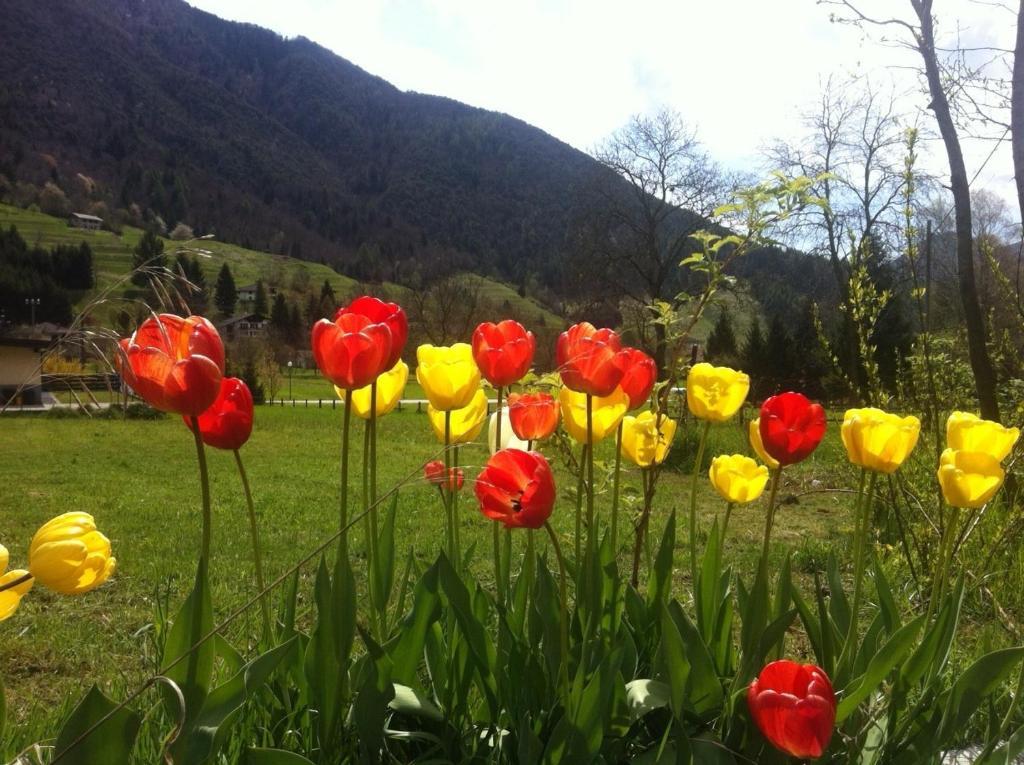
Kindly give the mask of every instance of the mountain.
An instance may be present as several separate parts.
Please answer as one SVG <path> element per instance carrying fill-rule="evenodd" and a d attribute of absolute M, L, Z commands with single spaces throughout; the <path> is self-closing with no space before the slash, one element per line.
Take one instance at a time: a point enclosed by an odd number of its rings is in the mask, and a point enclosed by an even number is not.
<path fill-rule="evenodd" d="M 305 38 L 288 39 L 256 26 L 226 21 L 175 0 L 0 0 L 5 29 L 0 54 L 0 191 L 16 203 L 26 181 L 37 190 L 49 182 L 51 210 L 95 208 L 108 213 L 122 208 L 131 223 L 155 213 L 171 227 L 181 220 L 196 230 L 240 245 L 325 262 L 356 277 L 407 281 L 414 270 L 469 268 L 522 283 L 529 274 L 550 285 L 555 278 L 576 192 L 600 167 L 592 158 L 518 119 L 438 97 L 402 91 Z"/>

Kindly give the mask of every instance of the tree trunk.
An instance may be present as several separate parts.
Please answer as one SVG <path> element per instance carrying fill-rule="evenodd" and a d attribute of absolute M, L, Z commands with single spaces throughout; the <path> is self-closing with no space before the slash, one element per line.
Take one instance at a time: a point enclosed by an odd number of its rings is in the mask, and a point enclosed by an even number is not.
<path fill-rule="evenodd" d="M 1024 221 L 1024 0 L 1021 0 L 1017 16 L 1017 25 L 1011 91 L 1011 138 L 1013 163 L 1021 220 Z"/>
<path fill-rule="evenodd" d="M 959 291 L 964 310 L 969 356 L 982 416 L 994 420 L 999 419 L 995 374 L 986 344 L 986 330 L 975 283 L 970 188 L 960 142 L 950 111 L 949 103 L 943 89 L 935 50 L 931 0 L 911 0 L 921 25 L 917 44 L 925 66 L 925 72 L 932 100 L 930 106 L 934 111 L 949 161 L 951 189 L 954 201 Z"/>

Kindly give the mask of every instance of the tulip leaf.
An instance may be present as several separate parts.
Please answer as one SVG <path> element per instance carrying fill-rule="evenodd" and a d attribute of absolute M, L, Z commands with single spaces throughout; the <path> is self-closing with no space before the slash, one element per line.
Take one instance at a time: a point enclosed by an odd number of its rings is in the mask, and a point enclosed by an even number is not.
<path fill-rule="evenodd" d="M 829 611 L 832 622 L 840 635 L 848 635 L 851 618 L 851 607 L 844 590 L 837 559 L 834 553 L 830 552 L 827 562 L 827 576 L 830 594 L 829 603 Z"/>
<path fill-rule="evenodd" d="M 805 600 L 798 590 L 794 589 L 792 593 L 792 599 L 802 622 L 816 660 L 820 666 L 825 667 L 825 660 L 823 650 L 821 626 Z"/>
<path fill-rule="evenodd" d="M 497 715 L 499 706 L 494 675 L 496 659 L 494 647 L 485 629 L 474 613 L 469 592 L 443 553 L 438 562 L 439 579 L 455 617 L 466 640 L 477 670 L 481 687 L 493 715 Z"/>
<path fill-rule="evenodd" d="M 892 635 L 901 627 L 901 618 L 893 597 L 889 583 L 881 566 L 876 556 L 872 555 L 875 585 L 879 600 L 879 606 L 884 619 L 887 634 Z"/>
<path fill-rule="evenodd" d="M 712 659 L 707 647 L 696 628 L 687 616 L 677 600 L 673 600 L 668 607 L 669 614 L 678 630 L 683 641 L 690 668 L 686 696 L 689 708 L 699 715 L 704 715 L 713 710 L 722 702 L 723 690 Z"/>
<path fill-rule="evenodd" d="M 994 651 L 980 658 L 959 675 L 948 693 L 940 725 L 935 737 L 938 742 L 945 743 L 948 737 L 964 730 L 967 722 L 984 700 L 988 696 L 1000 687 L 1006 677 L 1024 656 L 1024 646 Z"/>
<path fill-rule="evenodd" d="M 717 517 L 713 522 L 694 588 L 695 606 L 698 628 L 701 635 L 708 644 L 714 641 L 713 628 L 715 622 L 715 613 L 719 604 L 718 587 L 720 580 L 722 549 Z"/>
<path fill-rule="evenodd" d="M 352 709 L 352 718 L 359 743 L 360 761 L 370 764 L 380 762 L 384 736 L 384 726 L 388 707 L 395 696 L 395 690 L 390 678 L 391 672 L 390 662 L 380 647 L 361 627 L 359 631 L 368 652 L 367 660 L 362 667 L 361 680 Z"/>
<path fill-rule="evenodd" d="M 921 615 L 898 630 L 872 658 L 864 674 L 851 682 L 844 691 L 842 699 L 837 708 L 836 723 L 841 723 L 856 709 L 859 704 L 873 692 L 890 672 L 901 662 L 911 649 L 924 623 L 925 616 Z"/>
<path fill-rule="evenodd" d="M 393 683 L 393 697 L 387 706 L 393 711 L 403 714 L 420 717 L 439 722 L 444 720 L 443 714 L 437 706 L 412 688 L 398 683 Z"/>
<path fill-rule="evenodd" d="M 988 756 L 974 761 L 974 765 L 1006 765 L 1017 762 L 1024 750 L 1024 725 L 1014 731 L 1005 742 L 993 750 Z"/>
<path fill-rule="evenodd" d="M 264 748 L 252 748 L 247 751 L 240 765 L 313 765 L 312 761 L 301 755 L 283 750 Z"/>
<path fill-rule="evenodd" d="M 667 601 L 671 583 L 675 541 L 676 516 L 674 509 L 668 518 L 655 560 L 653 570 L 648 581 L 648 606 L 652 614 L 657 614 Z"/>
<path fill-rule="evenodd" d="M 678 719 L 682 719 L 686 692 L 690 671 L 690 666 L 684 642 L 676 624 L 669 614 L 667 607 L 663 612 L 661 630 L 660 656 L 662 664 L 662 671 L 669 687 L 670 706 L 674 714 Z"/>
<path fill-rule="evenodd" d="M 385 613 L 392 594 L 394 583 L 395 553 L 395 521 L 397 509 L 398 493 L 392 495 L 391 503 L 384 515 L 382 527 L 377 542 L 377 553 L 372 562 L 372 574 L 375 580 L 372 592 L 375 599 L 374 606 L 380 614 Z"/>
<path fill-rule="evenodd" d="M 392 665 L 392 676 L 395 681 L 410 684 L 416 681 L 419 667 L 423 659 L 424 649 L 428 631 L 440 614 L 440 599 L 438 595 L 438 567 L 436 563 L 426 571 L 414 587 L 412 607 L 402 624 L 398 637 L 390 645 L 388 650 Z"/>
<path fill-rule="evenodd" d="M 637 679 L 626 684 L 626 700 L 632 716 L 634 720 L 639 718 L 656 709 L 668 706 L 670 702 L 670 687 L 663 682 L 651 679 Z"/>
<path fill-rule="evenodd" d="M 334 600 L 330 578 L 325 561 L 321 559 L 314 587 L 314 599 L 317 610 L 317 619 L 307 645 L 304 660 L 304 668 L 309 690 L 311 707 L 318 709 L 317 724 L 322 741 L 329 741 L 340 724 L 341 710 L 339 704 L 343 701 L 347 685 L 347 668 L 342 665 L 339 659 L 337 648 L 339 642 L 337 621 L 334 614 Z"/>
<path fill-rule="evenodd" d="M 212 681 L 216 651 L 215 640 L 207 639 L 200 643 L 213 629 L 213 615 L 208 580 L 206 560 L 201 558 L 194 587 L 175 619 L 163 649 L 162 674 L 177 686 L 184 701 L 184 719 L 181 726 L 185 731 L 191 728 L 205 701 Z M 176 720 L 180 715 L 180 699 L 165 686 L 161 686 L 161 693 L 169 715 Z M 187 736 L 179 736 L 170 747 L 170 753 L 176 762 L 182 758 L 187 740 Z"/>
<path fill-rule="evenodd" d="M 64 765 L 95 765 L 99 763 L 129 763 L 134 743 L 140 727 L 140 717 L 130 708 L 119 708 L 94 685 L 71 713 L 58 734 L 52 762 Z M 111 715 L 88 735 L 83 735 L 107 715 Z"/>
<path fill-rule="evenodd" d="M 959 618 L 963 595 L 963 582 L 962 578 L 954 593 L 942 603 L 937 617 L 918 646 L 901 669 L 901 682 L 912 686 L 925 677 L 934 678 L 946 661 Z"/>
<path fill-rule="evenodd" d="M 619 682 L 619 670 L 621 663 L 621 652 L 616 650 L 607 654 L 584 686 L 577 685 L 572 692 L 574 697 L 566 713 L 558 722 L 552 732 L 545 750 L 543 763 L 592 763 L 600 751 L 611 708 L 609 701 L 614 695 L 614 684 Z M 577 677 L 578 682 L 582 672 Z"/>

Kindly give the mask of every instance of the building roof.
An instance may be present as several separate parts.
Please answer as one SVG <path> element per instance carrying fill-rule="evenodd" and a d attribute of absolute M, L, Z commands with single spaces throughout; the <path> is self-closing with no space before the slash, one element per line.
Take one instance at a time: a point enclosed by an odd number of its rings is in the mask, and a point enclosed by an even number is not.
<path fill-rule="evenodd" d="M 102 223 L 103 219 L 99 217 L 93 215 L 74 212 L 76 213 L 71 213 L 71 217 L 76 219 L 85 221 Z"/>
<path fill-rule="evenodd" d="M 267 321 L 267 318 L 256 314 L 248 314 L 248 315 L 233 317 L 219 322 L 215 325 L 218 329 L 230 327 L 243 322 L 257 323 L 256 322 L 262 323 Z"/>

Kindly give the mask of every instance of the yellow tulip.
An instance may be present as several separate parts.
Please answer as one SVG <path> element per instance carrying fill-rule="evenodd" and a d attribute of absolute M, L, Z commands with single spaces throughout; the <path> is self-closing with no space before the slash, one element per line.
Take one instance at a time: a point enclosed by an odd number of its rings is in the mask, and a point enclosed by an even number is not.
<path fill-rule="evenodd" d="M 628 416 L 623 419 L 622 451 L 625 456 L 638 466 L 645 468 L 663 462 L 670 448 L 676 432 L 676 421 L 666 416 L 661 416 L 659 425 L 657 415 L 650 411 L 645 411 L 637 416 Z"/>
<path fill-rule="evenodd" d="M 998 460 L 991 455 L 983 452 L 968 452 L 947 448 L 941 455 L 937 475 L 944 498 L 951 506 L 961 508 L 979 508 L 992 498 L 1003 483 L 1005 473 Z"/>
<path fill-rule="evenodd" d="M 901 417 L 872 407 L 846 410 L 841 430 L 841 437 L 851 463 L 857 466 L 881 473 L 891 474 L 902 465 L 917 444 L 921 425 L 919 418 L 913 416 Z"/>
<path fill-rule="evenodd" d="M 693 366 L 688 374 L 686 386 L 687 401 L 690 412 L 697 418 L 714 422 L 724 422 L 731 418 L 741 407 L 749 391 L 750 380 L 747 374 L 725 367 L 716 367 L 703 361 Z"/>
<path fill-rule="evenodd" d="M 760 433 L 759 424 L 760 420 L 757 418 L 749 423 L 748 432 L 750 444 L 757 457 L 767 466 L 770 471 L 779 468 L 779 462 L 769 455 L 764 448 Z"/>
<path fill-rule="evenodd" d="M 762 494 L 769 478 L 769 469 L 747 456 L 738 454 L 718 456 L 712 460 L 709 471 L 709 478 L 714 488 L 727 502 L 740 504 L 752 502 Z"/>
<path fill-rule="evenodd" d="M 39 529 L 31 542 L 29 556 L 29 569 L 34 578 L 47 588 L 63 594 L 80 594 L 88 592 L 104 583 L 116 569 L 116 559 L 112 557 L 110 542 L 96 527 L 93 517 L 85 512 L 69 512 L 53 518 Z"/>
<path fill-rule="evenodd" d="M 592 437 L 595 444 L 615 432 L 627 411 L 629 404 L 629 397 L 621 388 L 617 388 L 607 396 L 594 396 L 592 404 Z M 570 436 L 580 443 L 587 444 L 586 394 L 563 387 L 558 394 L 563 424 Z"/>
<path fill-rule="evenodd" d="M 377 378 L 376 403 L 376 417 L 381 417 L 393 411 L 397 405 L 404 391 L 408 378 L 409 369 L 406 363 L 400 360 L 388 371 L 383 373 Z M 371 413 L 371 384 L 351 392 L 352 412 L 364 420 L 370 419 Z M 335 386 L 336 393 L 344 402 L 346 397 L 346 391 Z"/>
<path fill-rule="evenodd" d="M 473 441 L 480 433 L 487 418 L 488 402 L 487 397 L 483 390 L 478 388 L 468 406 L 450 411 L 450 423 L 449 444 L 461 444 Z M 445 437 L 445 413 L 428 404 L 427 415 L 435 435 L 440 443 L 444 443 Z"/>
<path fill-rule="evenodd" d="M 30 579 L 22 583 L 0 592 L 0 621 L 4 621 L 12 615 L 18 607 L 21 599 L 31 588 L 34 580 Z M 0 544 L 0 586 L 8 584 L 24 577 L 28 572 L 24 570 L 14 570 L 6 572 L 9 559 L 8 550 Z"/>
<path fill-rule="evenodd" d="M 471 345 L 464 343 L 457 343 L 449 346 L 420 345 L 417 349 L 417 364 L 416 377 L 432 406 L 438 411 L 450 411 L 464 408 L 469 405 L 480 386 L 480 372 L 473 358 Z"/>
<path fill-rule="evenodd" d="M 982 419 L 971 413 L 955 411 L 947 419 L 947 445 L 950 449 L 967 452 L 978 452 L 987 454 L 997 461 L 1002 461 L 1009 455 L 1020 435 L 1019 428 L 1007 428 L 996 422 Z"/>

